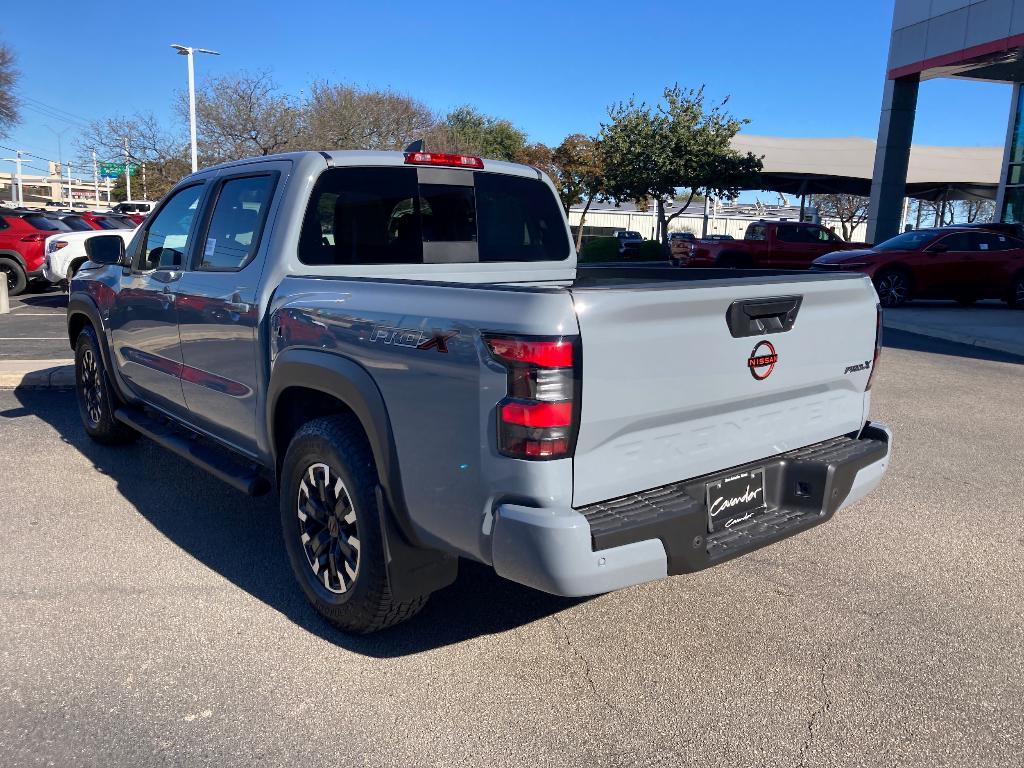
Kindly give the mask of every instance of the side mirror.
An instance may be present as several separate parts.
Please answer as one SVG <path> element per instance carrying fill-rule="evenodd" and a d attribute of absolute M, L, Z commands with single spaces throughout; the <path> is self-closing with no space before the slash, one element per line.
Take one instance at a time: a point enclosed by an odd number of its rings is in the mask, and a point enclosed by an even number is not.
<path fill-rule="evenodd" d="M 125 242 L 119 235 L 99 235 L 85 240 L 84 247 L 89 260 L 96 264 L 105 265 L 122 264 L 125 253 Z"/>
<path fill-rule="evenodd" d="M 925 250 L 930 253 L 943 253 L 949 250 L 948 246 L 942 243 L 937 243 L 930 246 Z"/>

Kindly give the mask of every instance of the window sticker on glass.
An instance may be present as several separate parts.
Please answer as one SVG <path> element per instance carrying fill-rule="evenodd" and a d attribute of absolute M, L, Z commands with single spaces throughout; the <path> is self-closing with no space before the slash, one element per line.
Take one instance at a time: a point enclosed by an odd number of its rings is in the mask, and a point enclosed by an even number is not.
<path fill-rule="evenodd" d="M 988 250 L 990 244 L 986 243 L 982 242 L 983 243 L 979 243 L 979 249 L 982 250 Z"/>
<path fill-rule="evenodd" d="M 204 252 L 204 257 L 208 259 L 212 257 L 215 251 L 217 242 L 216 238 L 208 238 L 206 244 Z"/>

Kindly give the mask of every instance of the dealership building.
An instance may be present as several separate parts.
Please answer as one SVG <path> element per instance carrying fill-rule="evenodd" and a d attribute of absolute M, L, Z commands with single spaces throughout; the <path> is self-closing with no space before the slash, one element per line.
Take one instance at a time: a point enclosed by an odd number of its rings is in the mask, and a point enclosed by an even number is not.
<path fill-rule="evenodd" d="M 1024 222 L 1024 127 L 1022 117 L 1021 85 L 1024 81 L 1024 0 L 896 0 L 871 189 L 871 205 L 867 236 L 874 243 L 897 234 L 902 223 L 916 107 L 920 81 L 935 78 L 960 78 L 1014 84 L 996 200 L 996 218 L 1011 222 Z"/>

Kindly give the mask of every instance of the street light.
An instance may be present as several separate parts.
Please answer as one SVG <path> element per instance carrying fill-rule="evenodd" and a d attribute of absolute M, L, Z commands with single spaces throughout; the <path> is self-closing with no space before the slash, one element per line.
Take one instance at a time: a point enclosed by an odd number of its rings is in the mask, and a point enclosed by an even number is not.
<path fill-rule="evenodd" d="M 58 146 L 58 164 L 61 170 L 58 174 L 58 197 L 63 205 L 63 182 L 61 177 L 64 167 L 62 153 L 62 135 L 69 130 L 73 126 L 69 126 L 59 131 L 46 124 L 42 125 L 57 136 Z M 69 199 L 70 197 L 70 183 L 69 181 Z"/>
<path fill-rule="evenodd" d="M 201 53 L 220 56 L 218 52 L 206 49 L 184 46 L 172 43 L 171 47 L 175 49 L 179 55 L 186 56 L 188 61 L 189 116 L 190 122 L 191 156 L 192 173 L 198 171 L 196 124 L 194 72 L 194 53 Z"/>

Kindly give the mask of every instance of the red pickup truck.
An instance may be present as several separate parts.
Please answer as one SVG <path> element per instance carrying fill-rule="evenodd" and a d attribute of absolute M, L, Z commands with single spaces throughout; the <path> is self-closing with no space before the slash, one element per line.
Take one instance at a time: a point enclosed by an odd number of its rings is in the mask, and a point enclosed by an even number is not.
<path fill-rule="evenodd" d="M 831 231 L 817 224 L 785 221 L 760 221 L 749 224 L 743 240 L 713 240 L 703 239 L 689 244 L 689 254 L 674 258 L 680 266 L 710 267 L 807 269 L 814 260 L 825 253 L 862 248 L 867 244 L 846 242 Z"/>

